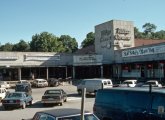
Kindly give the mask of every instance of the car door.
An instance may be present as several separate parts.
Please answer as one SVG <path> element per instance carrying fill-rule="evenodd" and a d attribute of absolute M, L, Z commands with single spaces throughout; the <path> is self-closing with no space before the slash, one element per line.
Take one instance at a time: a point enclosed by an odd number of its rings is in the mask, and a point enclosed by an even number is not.
<path fill-rule="evenodd" d="M 24 99 L 26 103 L 29 103 L 31 100 L 32 102 L 32 100 L 31 96 L 26 93 L 22 96 L 24 96 Z"/>
<path fill-rule="evenodd" d="M 67 95 L 65 91 L 63 90 L 62 89 L 62 93 L 64 101 L 68 100 L 67 99 Z"/>

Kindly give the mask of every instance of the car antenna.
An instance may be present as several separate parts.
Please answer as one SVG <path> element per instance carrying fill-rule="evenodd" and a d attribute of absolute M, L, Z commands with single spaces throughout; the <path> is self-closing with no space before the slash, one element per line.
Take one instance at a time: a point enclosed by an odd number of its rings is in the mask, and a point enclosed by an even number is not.
<path fill-rule="evenodd" d="M 153 85 L 149 84 L 149 93 L 153 92 L 152 91 L 152 86 Z"/>

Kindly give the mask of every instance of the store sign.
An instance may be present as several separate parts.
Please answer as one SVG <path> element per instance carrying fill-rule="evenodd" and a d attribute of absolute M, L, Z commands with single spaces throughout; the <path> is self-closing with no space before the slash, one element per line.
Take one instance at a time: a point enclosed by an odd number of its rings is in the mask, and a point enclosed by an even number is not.
<path fill-rule="evenodd" d="M 126 50 L 122 51 L 122 57 L 129 57 L 136 56 L 147 55 L 152 54 L 165 53 L 165 45 L 161 45 L 159 46 L 150 47 L 144 48 L 134 49 Z"/>
<path fill-rule="evenodd" d="M 50 61 L 56 60 L 60 60 L 60 55 L 50 56 L 27 56 L 26 54 L 25 59 L 25 61 L 45 61 L 52 60 Z"/>
<path fill-rule="evenodd" d="M 74 63 L 80 64 L 78 63 L 102 63 L 102 58 L 103 60 L 102 55 L 83 55 L 81 56 L 74 56 Z"/>
<path fill-rule="evenodd" d="M 103 48 L 111 48 L 111 35 L 112 37 L 111 33 L 112 34 L 111 30 L 105 30 L 101 31 L 101 36 L 100 41 L 102 49 Z"/>
<path fill-rule="evenodd" d="M 114 35 L 114 39 L 117 40 L 130 40 L 132 38 L 126 35 L 130 34 L 130 31 L 129 31 L 125 29 L 116 28 L 116 34 Z"/>

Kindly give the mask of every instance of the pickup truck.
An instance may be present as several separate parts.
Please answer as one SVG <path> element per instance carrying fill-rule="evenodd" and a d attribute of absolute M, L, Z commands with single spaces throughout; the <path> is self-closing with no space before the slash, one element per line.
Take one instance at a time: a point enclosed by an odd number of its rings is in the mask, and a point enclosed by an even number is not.
<path fill-rule="evenodd" d="M 148 81 L 141 86 L 144 87 L 148 87 L 151 83 L 152 87 L 162 87 L 162 85 L 156 80 L 150 80 Z"/>

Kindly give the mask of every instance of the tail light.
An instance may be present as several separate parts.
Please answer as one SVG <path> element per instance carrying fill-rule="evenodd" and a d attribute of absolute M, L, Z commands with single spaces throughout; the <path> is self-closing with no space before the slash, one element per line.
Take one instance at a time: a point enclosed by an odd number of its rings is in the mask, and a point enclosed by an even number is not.
<path fill-rule="evenodd" d="M 16 100 L 16 103 L 20 103 L 20 100 Z"/>

